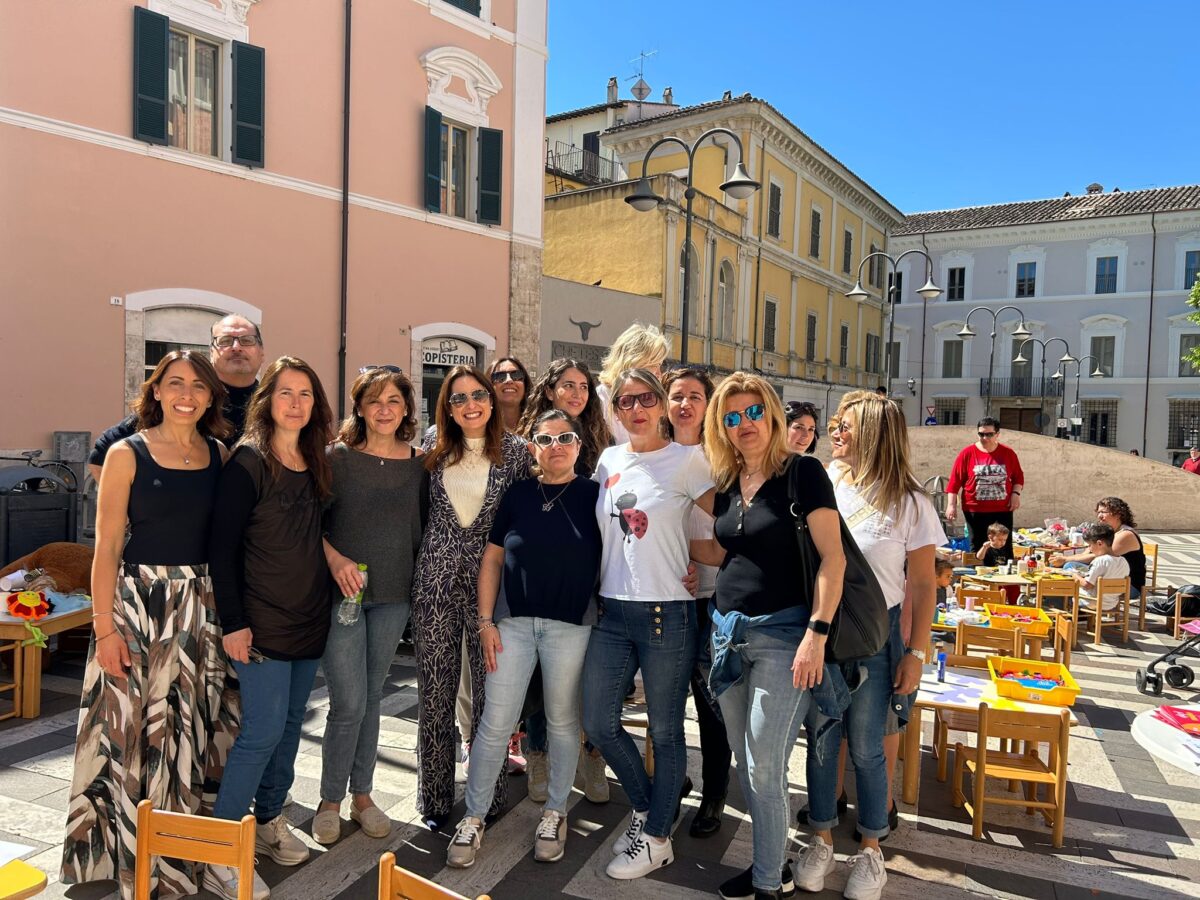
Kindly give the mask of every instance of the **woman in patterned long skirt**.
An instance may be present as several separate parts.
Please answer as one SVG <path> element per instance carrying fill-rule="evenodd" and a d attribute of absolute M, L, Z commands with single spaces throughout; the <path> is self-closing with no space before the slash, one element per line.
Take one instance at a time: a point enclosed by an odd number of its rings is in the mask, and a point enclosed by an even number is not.
<path fill-rule="evenodd" d="M 92 584 L 94 633 L 85 674 L 61 878 L 64 883 L 117 879 L 123 899 L 133 896 L 136 804 L 149 798 L 156 809 L 193 814 L 200 812 L 205 780 L 217 777 L 236 727 L 236 710 L 220 707 L 227 666 L 206 563 L 209 520 L 226 448 L 214 437 L 226 434 L 227 424 L 221 412 L 226 391 L 207 357 L 186 350 L 167 353 L 146 382 L 135 405 L 140 431 L 110 449 L 100 481 Z M 199 879 L 195 864 L 159 858 L 150 879 L 159 896 L 195 894 Z"/>
<path fill-rule="evenodd" d="M 441 388 L 436 407 L 436 445 L 427 434 L 425 466 L 430 472 L 430 517 L 418 559 L 412 598 L 412 617 L 419 690 L 418 758 L 419 766 L 418 808 L 427 827 L 436 831 L 447 825 L 454 796 L 454 769 L 457 747 L 454 732 L 454 709 L 460 676 L 464 635 L 475 689 L 472 706 L 472 733 L 478 728 L 483 706 L 486 671 L 478 634 L 477 583 L 484 548 L 501 498 L 512 483 L 530 476 L 530 458 L 522 439 L 505 431 L 496 409 L 496 393 L 490 379 L 475 367 L 457 366 L 450 371 Z M 492 812 L 503 806 L 507 792 L 506 777 L 500 774 Z"/>

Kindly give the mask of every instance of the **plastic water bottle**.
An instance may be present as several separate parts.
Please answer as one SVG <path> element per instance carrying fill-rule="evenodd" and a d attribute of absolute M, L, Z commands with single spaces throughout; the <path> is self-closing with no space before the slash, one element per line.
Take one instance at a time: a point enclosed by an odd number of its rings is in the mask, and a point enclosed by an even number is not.
<path fill-rule="evenodd" d="M 358 563 L 357 568 L 363 583 L 358 593 L 353 596 L 343 598 L 339 607 L 338 616 L 338 623 L 344 625 L 354 625 L 361 616 L 361 607 L 367 584 L 368 572 L 366 563 Z"/>

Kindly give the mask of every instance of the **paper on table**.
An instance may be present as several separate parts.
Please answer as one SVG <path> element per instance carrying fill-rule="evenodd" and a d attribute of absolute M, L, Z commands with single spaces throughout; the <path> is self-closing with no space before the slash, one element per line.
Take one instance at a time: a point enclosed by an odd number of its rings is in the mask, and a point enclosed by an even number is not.
<path fill-rule="evenodd" d="M 16 859 L 21 858 L 32 852 L 36 848 L 0 840 L 0 867 Z"/>

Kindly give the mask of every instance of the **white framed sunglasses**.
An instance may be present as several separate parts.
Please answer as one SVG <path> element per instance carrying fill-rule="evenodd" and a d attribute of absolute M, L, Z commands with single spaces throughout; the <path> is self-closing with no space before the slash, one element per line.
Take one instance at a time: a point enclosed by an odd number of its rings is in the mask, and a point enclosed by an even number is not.
<path fill-rule="evenodd" d="M 533 436 L 532 440 L 538 447 L 545 448 L 552 446 L 556 442 L 561 445 L 568 446 L 575 444 L 580 441 L 578 433 L 568 431 L 555 435 L 540 433 Z"/>

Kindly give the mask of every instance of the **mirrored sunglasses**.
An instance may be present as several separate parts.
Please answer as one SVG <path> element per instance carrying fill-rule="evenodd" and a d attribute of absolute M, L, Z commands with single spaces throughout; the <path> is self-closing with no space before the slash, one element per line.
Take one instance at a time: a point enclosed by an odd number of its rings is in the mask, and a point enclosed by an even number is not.
<path fill-rule="evenodd" d="M 574 444 L 579 440 L 579 436 L 574 432 L 565 432 L 557 435 L 553 435 L 542 433 L 533 436 L 532 440 L 538 446 L 542 448 L 547 448 L 556 442 L 559 444 L 567 446 Z"/>
<path fill-rule="evenodd" d="M 449 404 L 456 407 L 465 405 L 470 400 L 480 403 L 485 403 L 490 402 L 490 395 L 485 389 L 479 389 L 469 393 L 457 392 L 450 395 L 448 399 Z"/>
<path fill-rule="evenodd" d="M 737 427 L 741 423 L 743 415 L 750 421 L 759 421 L 765 416 L 765 404 L 758 403 L 752 405 L 741 411 L 731 411 L 725 414 L 723 418 L 723 422 L 726 428 L 732 428 Z"/>

